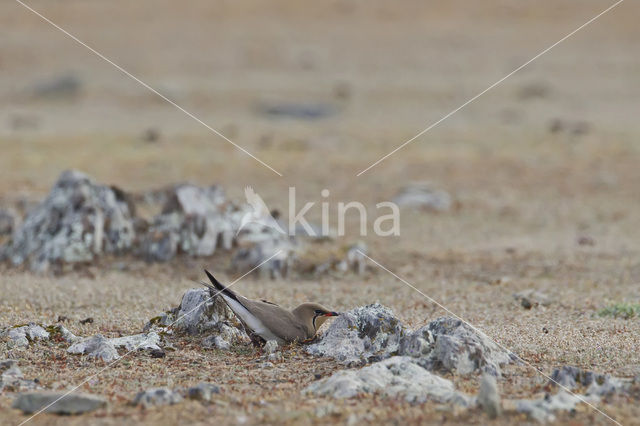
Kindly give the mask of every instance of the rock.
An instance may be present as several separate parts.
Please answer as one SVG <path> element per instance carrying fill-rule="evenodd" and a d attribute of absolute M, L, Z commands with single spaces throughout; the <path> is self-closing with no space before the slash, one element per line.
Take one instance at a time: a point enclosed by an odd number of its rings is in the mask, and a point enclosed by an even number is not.
<path fill-rule="evenodd" d="M 214 384 L 208 383 L 201 383 L 193 387 L 188 388 L 186 392 L 187 397 L 190 399 L 209 402 L 211 401 L 214 394 L 220 394 L 220 387 Z"/>
<path fill-rule="evenodd" d="M 319 396 L 331 396 L 335 398 L 351 398 L 359 395 L 378 393 L 391 398 L 402 398 L 408 402 L 417 403 L 429 401 L 458 404 L 466 407 L 474 405 L 474 398 L 468 396 L 456 391 L 452 382 L 431 373 L 415 363 L 415 359 L 408 357 L 395 356 L 358 370 L 348 370 L 338 371 L 328 378 L 317 381 L 308 386 L 303 392 Z"/>
<path fill-rule="evenodd" d="M 257 366 L 261 369 L 269 369 L 274 368 L 274 364 L 272 362 L 266 361 L 264 362 L 262 362 Z"/>
<path fill-rule="evenodd" d="M 265 344 L 263 348 L 264 353 L 267 355 L 273 354 L 277 352 L 278 348 L 278 342 L 274 340 L 270 340 L 265 343 Z"/>
<path fill-rule="evenodd" d="M 59 99 L 68 99 L 76 97 L 80 92 L 82 84 L 79 78 L 73 74 L 61 74 L 63 75 L 56 76 L 44 81 L 38 82 L 34 87 L 32 93 L 34 97 L 39 98 L 52 100 Z"/>
<path fill-rule="evenodd" d="M 335 114 L 336 112 L 334 106 L 328 104 L 316 103 L 283 103 L 281 104 L 267 104 L 260 106 L 260 110 L 263 114 L 274 117 L 293 118 L 297 119 L 310 120 L 324 118 Z"/>
<path fill-rule="evenodd" d="M 631 380 L 627 379 L 622 379 L 603 374 L 585 370 L 572 366 L 564 366 L 554 370 L 551 376 L 550 384 L 554 385 L 558 384 L 572 390 L 578 387 L 587 387 L 586 396 L 593 396 L 602 397 L 621 392 L 625 392 L 631 387 Z"/>
<path fill-rule="evenodd" d="M 132 405 L 140 406 L 147 408 L 154 406 L 171 405 L 181 402 L 183 398 L 179 393 L 167 388 L 150 388 L 137 394 L 132 402 Z"/>
<path fill-rule="evenodd" d="M 227 202 L 221 187 L 213 186 L 205 188 L 189 184 L 177 185 L 169 195 L 160 215 L 156 216 L 141 245 L 141 255 L 149 261 L 165 261 L 171 259 L 178 253 L 184 253 L 191 256 L 211 256 L 215 251 L 220 243 L 225 250 L 231 250 L 234 236 L 238 230 L 240 217 L 237 213 L 238 208 Z"/>
<path fill-rule="evenodd" d="M 575 409 L 576 405 L 581 402 L 579 397 L 564 391 L 561 391 L 554 395 L 546 394 L 542 399 L 520 400 L 516 401 L 516 410 L 521 413 L 525 413 L 530 419 L 537 421 L 541 423 L 546 423 L 555 421 L 555 417 L 554 412 L 559 410 L 570 411 Z"/>
<path fill-rule="evenodd" d="M 154 330 L 146 333 L 115 338 L 106 338 L 99 334 L 88 338 L 83 339 L 68 348 L 67 352 L 73 354 L 85 354 L 91 357 L 99 358 L 107 362 L 120 358 L 116 348 L 122 348 L 128 351 L 140 350 L 153 351 L 162 351 L 159 345 L 160 341 L 160 337 Z"/>
<path fill-rule="evenodd" d="M 81 337 L 77 336 L 61 325 L 55 325 L 46 327 L 46 331 L 50 333 L 49 339 L 56 341 L 63 341 L 67 343 L 75 343 L 81 340 Z"/>
<path fill-rule="evenodd" d="M 51 392 L 39 392 L 37 393 L 21 393 L 15 400 L 12 407 L 21 410 L 27 414 L 35 413 L 44 408 L 44 412 L 69 415 L 78 414 L 89 412 L 107 406 L 107 401 L 102 396 L 77 393 Z"/>
<path fill-rule="evenodd" d="M 208 289 L 203 288 L 189 289 L 183 296 L 180 305 L 176 308 L 152 319 L 143 329 L 147 331 L 158 329 L 163 329 L 170 325 L 174 330 L 195 335 L 206 335 L 202 342 L 203 347 L 227 350 L 234 344 L 240 342 L 247 342 L 249 338 L 244 331 L 234 324 L 238 324 L 234 314 L 227 306 L 221 297 L 214 297 Z"/>
<path fill-rule="evenodd" d="M 7 359 L 3 360 L 0 360 L 0 392 L 7 390 L 12 391 L 20 391 L 37 389 L 39 386 L 37 382 L 33 380 L 28 380 L 23 377 L 23 373 L 19 368 L 16 361 L 11 359 Z"/>
<path fill-rule="evenodd" d="M 0 209 L 0 236 L 11 235 L 13 231 L 16 221 L 15 215 L 10 210 L 6 209 Z"/>
<path fill-rule="evenodd" d="M 395 316 L 391 310 L 379 304 L 374 304 L 363 307 L 356 308 L 341 315 L 333 321 L 331 325 L 318 342 L 306 347 L 306 351 L 312 355 L 332 357 L 343 364 L 363 364 L 372 360 L 386 358 L 398 349 L 400 340 L 405 332 L 405 328 Z"/>
<path fill-rule="evenodd" d="M 6 249 L 10 261 L 16 266 L 28 262 L 31 269 L 35 271 L 44 271 L 53 263 L 72 263 L 92 261 L 96 256 L 105 253 L 120 253 L 129 250 L 133 245 L 135 237 L 133 222 L 135 211 L 126 194 L 117 188 L 97 184 L 86 175 L 77 171 L 64 171 L 43 203 L 29 212 L 21 225 L 15 232 Z"/>
<path fill-rule="evenodd" d="M 441 212 L 449 211 L 452 206 L 452 198 L 445 190 L 436 189 L 430 182 L 418 182 L 407 185 L 400 189 L 399 193 L 394 197 L 392 201 L 399 206 L 417 208 Z"/>
<path fill-rule="evenodd" d="M 531 309 L 532 307 L 543 306 L 547 306 L 551 304 L 551 299 L 545 294 L 534 289 L 526 289 L 526 290 L 516 293 L 513 296 L 516 301 L 521 304 L 522 307 L 526 309 Z"/>
<path fill-rule="evenodd" d="M 366 259 L 367 249 L 367 245 L 363 242 L 359 242 L 351 246 L 347 251 L 346 260 L 348 267 L 359 275 L 363 275 L 366 269 L 367 257 Z"/>
<path fill-rule="evenodd" d="M 515 360 L 515 356 L 503 350 L 486 336 L 477 332 L 469 326 L 457 319 L 445 317 L 439 318 L 425 326 L 412 332 L 406 329 L 388 308 L 378 304 L 374 304 L 341 314 L 321 337 L 319 342 L 306 346 L 307 353 L 318 356 L 329 356 L 346 365 L 362 364 L 387 358 L 393 355 L 403 355 L 413 357 L 423 367 L 430 371 L 441 370 L 463 375 L 483 371 L 498 377 L 501 373 L 500 366 Z"/>
<path fill-rule="evenodd" d="M 13 345 L 20 347 L 25 347 L 29 346 L 29 343 L 38 340 L 49 339 L 49 333 L 40 325 L 33 323 L 30 324 L 9 329 L 8 334 L 9 339 L 12 341 Z"/>
<path fill-rule="evenodd" d="M 99 334 L 92 337 L 86 338 L 74 344 L 66 350 L 71 354 L 84 354 L 90 357 L 99 358 L 106 362 L 110 362 L 119 358 L 116 348 L 110 340 Z"/>
<path fill-rule="evenodd" d="M 501 401 L 496 380 L 494 376 L 486 373 L 482 375 L 478 396 L 478 403 L 492 420 L 501 414 Z"/>
<path fill-rule="evenodd" d="M 419 363 L 430 371 L 441 370 L 463 375 L 481 371 L 498 377 L 502 374 L 500 366 L 514 361 L 518 359 L 511 353 L 502 349 L 485 335 L 476 331 L 468 325 L 457 319 L 448 317 L 441 317 L 429 323 L 426 327 L 433 337 L 434 341 L 433 348 L 426 357 L 421 358 Z M 416 332 L 420 338 L 425 335 L 426 330 L 420 329 Z"/>

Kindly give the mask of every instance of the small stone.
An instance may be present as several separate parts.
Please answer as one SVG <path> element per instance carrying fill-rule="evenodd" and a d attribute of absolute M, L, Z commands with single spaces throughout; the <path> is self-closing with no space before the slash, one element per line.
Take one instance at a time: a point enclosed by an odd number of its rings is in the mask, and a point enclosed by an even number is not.
<path fill-rule="evenodd" d="M 478 397 L 478 403 L 492 420 L 501 415 L 501 402 L 497 384 L 495 377 L 486 373 L 482 375 Z"/>
<path fill-rule="evenodd" d="M 188 398 L 190 399 L 210 402 L 214 394 L 220 394 L 220 387 L 214 384 L 208 383 L 201 383 L 193 387 L 188 388 L 186 393 Z"/>
<path fill-rule="evenodd" d="M 93 317 L 89 317 L 85 319 L 79 321 L 80 324 L 84 325 L 88 324 L 92 324 L 94 322 L 94 318 Z"/>
<path fill-rule="evenodd" d="M 138 405 L 147 408 L 154 406 L 171 405 L 181 402 L 183 399 L 181 395 L 168 388 L 150 388 L 137 394 L 132 402 L 132 405 Z"/>
<path fill-rule="evenodd" d="M 95 395 L 72 393 L 67 394 L 63 392 L 40 392 L 36 393 L 23 393 L 18 395 L 11 407 L 21 410 L 27 414 L 35 413 L 44 408 L 44 412 L 49 413 L 70 415 L 83 413 L 92 411 L 107 406 L 107 401 L 103 397 Z"/>
<path fill-rule="evenodd" d="M 266 361 L 261 363 L 257 366 L 261 369 L 269 369 L 274 368 L 274 364 L 272 362 Z"/>
<path fill-rule="evenodd" d="M 151 357 L 154 358 L 163 358 L 167 355 L 166 354 L 163 349 L 154 349 L 149 352 Z"/>
<path fill-rule="evenodd" d="M 520 292 L 513 294 L 514 299 L 521 304 L 522 308 L 529 309 L 539 306 L 548 306 L 552 303 L 550 297 L 543 293 L 535 289 L 527 289 Z"/>
<path fill-rule="evenodd" d="M 278 342 L 274 340 L 270 340 L 265 343 L 265 344 L 263 348 L 264 353 L 267 355 L 274 354 L 278 349 Z"/>
<path fill-rule="evenodd" d="M 399 206 L 404 207 L 409 207 L 418 208 L 440 212 L 444 212 L 450 210 L 452 206 L 452 198 L 446 191 L 435 188 L 430 182 L 417 182 L 407 185 L 400 189 L 399 193 L 393 198 L 393 202 Z"/>

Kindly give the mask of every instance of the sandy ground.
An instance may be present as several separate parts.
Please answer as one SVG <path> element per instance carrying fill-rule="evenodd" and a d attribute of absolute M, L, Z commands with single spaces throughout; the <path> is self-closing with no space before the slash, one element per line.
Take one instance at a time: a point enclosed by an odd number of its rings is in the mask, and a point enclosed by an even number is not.
<path fill-rule="evenodd" d="M 222 184 L 232 198 L 241 200 L 244 185 L 252 185 L 270 205 L 286 210 L 288 186 L 296 186 L 298 202 L 317 201 L 309 217 L 319 221 L 319 191 L 329 188 L 332 213 L 339 201 L 358 200 L 371 207 L 392 197 L 407 181 L 429 181 L 453 194 L 456 207 L 447 213 L 402 211 L 400 237 L 363 236 L 373 258 L 546 373 L 566 363 L 623 377 L 640 375 L 639 320 L 600 318 L 595 313 L 612 302 L 640 302 L 640 204 L 640 159 L 638 110 L 640 67 L 637 1 L 623 4 L 359 178 L 357 173 L 610 5 L 603 1 L 406 2 L 402 8 L 390 3 L 338 1 L 317 4 L 230 2 L 71 2 L 32 1 L 30 5 L 283 173 L 281 178 L 119 72 L 15 2 L 0 3 L 0 199 L 3 205 L 42 197 L 62 170 L 77 167 L 101 181 L 140 191 L 179 181 Z M 239 347 L 231 353 L 203 352 L 186 337 L 177 351 L 160 360 L 133 354 L 82 386 L 82 390 L 109 396 L 110 408 L 80 417 L 37 416 L 31 424 L 212 423 L 337 423 L 352 422 L 485 424 L 489 419 L 477 410 L 455 412 L 433 404 L 410 405 L 373 396 L 341 401 L 301 396 L 303 386 L 337 368 L 331 361 L 311 359 L 292 347 L 285 352 L 286 361 L 272 370 L 259 369 L 253 349 Z M 137 333 L 148 319 L 173 306 L 200 275 L 203 265 L 227 274 L 228 255 L 202 259 L 179 259 L 163 265 L 149 265 L 133 260 L 107 259 L 89 268 L 59 276 L 39 276 L 5 266 L 0 266 L 0 326 L 34 321 L 52 324 L 61 314 L 70 318 L 66 326 L 79 335 Z M 366 274 L 271 282 L 247 278 L 237 284 L 238 292 L 288 305 L 312 299 L 341 310 L 377 301 L 392 308 L 402 320 L 416 327 L 447 313 L 372 263 Z M 97 372 L 103 365 L 66 355 L 63 346 L 53 345 L 1 355 L 17 357 L 26 377 L 37 377 L 48 388 L 65 390 Z M 191 402 L 147 411 L 125 405 L 137 392 L 149 386 L 183 386 L 204 380 L 217 383 L 224 389 L 219 401 L 209 406 Z M 531 367 L 509 367 L 501 386 L 506 398 L 531 397 L 545 391 L 546 380 Z M 261 107 L 285 103 L 322 104 L 334 112 L 326 118 L 306 120 L 268 116 Z M 636 424 L 640 411 L 633 397 L 615 397 L 599 407 L 624 424 Z M 35 94 L 37 86 L 67 74 L 79 81 L 77 91 L 54 97 Z M 513 300 L 513 293 L 532 287 L 551 296 L 551 306 L 525 310 Z M 583 406 L 576 413 L 559 415 L 560 422 L 609 424 L 607 418 Z M 27 418 L 10 408 L 12 395 L 0 395 L 0 423 L 15 424 Z M 450 377 L 465 391 L 477 392 L 477 378 Z M 357 220 L 349 218 L 349 234 L 335 245 L 357 240 Z M 525 422 L 523 417 L 509 416 L 496 423 Z M 150 128 L 160 136 L 154 142 L 144 139 Z M 77 320 L 94 316 L 95 323 L 81 326 Z M 579 245 L 588 236 L 595 245 Z"/>

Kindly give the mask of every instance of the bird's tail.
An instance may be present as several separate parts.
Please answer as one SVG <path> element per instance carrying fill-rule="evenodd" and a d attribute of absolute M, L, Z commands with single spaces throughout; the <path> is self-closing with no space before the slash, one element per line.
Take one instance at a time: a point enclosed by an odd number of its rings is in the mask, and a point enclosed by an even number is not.
<path fill-rule="evenodd" d="M 211 284 L 205 283 L 207 282 L 202 282 L 202 284 L 209 288 L 211 295 L 213 296 L 221 293 L 237 301 L 237 297 L 235 293 L 227 287 L 220 283 L 209 271 L 205 269 L 205 273 L 211 282 Z"/>

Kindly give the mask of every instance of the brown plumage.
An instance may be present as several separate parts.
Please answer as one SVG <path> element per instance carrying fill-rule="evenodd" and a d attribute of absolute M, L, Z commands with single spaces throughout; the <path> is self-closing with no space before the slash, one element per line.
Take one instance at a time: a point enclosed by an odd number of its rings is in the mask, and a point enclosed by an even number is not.
<path fill-rule="evenodd" d="M 220 294 L 229 307 L 243 323 L 248 330 L 265 340 L 276 340 L 279 344 L 297 341 L 301 342 L 313 338 L 320 327 L 328 318 L 339 314 L 317 303 L 304 303 L 292 310 L 288 310 L 268 301 L 251 300 L 240 295 L 218 282 L 206 269 L 205 271 L 212 284 L 203 283 L 212 291 L 212 295 Z"/>

